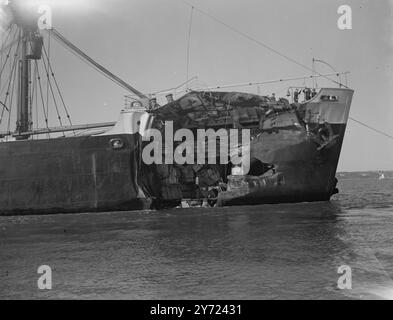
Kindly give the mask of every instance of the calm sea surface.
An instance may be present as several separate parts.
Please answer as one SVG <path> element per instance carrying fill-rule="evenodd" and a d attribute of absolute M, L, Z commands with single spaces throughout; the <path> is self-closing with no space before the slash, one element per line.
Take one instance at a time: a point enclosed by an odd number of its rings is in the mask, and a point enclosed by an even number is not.
<path fill-rule="evenodd" d="M 0 217 L 0 298 L 33 299 L 49 298 L 170 299 L 331 299 L 393 299 L 393 180 L 359 179 L 340 181 L 340 194 L 329 203 L 323 203 L 206 209 L 185 209 L 157 212 L 152 211 L 20 217 Z M 37 287 L 39 265 L 48 265 L 52 268 L 53 290 L 40 291 Z M 342 264 L 352 268 L 352 290 L 337 289 L 338 269 Z"/>

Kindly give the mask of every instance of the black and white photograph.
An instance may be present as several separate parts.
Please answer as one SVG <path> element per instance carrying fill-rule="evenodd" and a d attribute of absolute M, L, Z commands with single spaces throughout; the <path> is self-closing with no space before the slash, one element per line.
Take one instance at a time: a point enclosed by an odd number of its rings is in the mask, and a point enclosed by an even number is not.
<path fill-rule="evenodd" d="M 0 300 L 113 300 L 144 301 L 141 319 L 172 319 L 193 317 L 230 319 L 245 316 L 247 300 L 392 300 L 393 292 L 393 0 L 0 0 Z"/>

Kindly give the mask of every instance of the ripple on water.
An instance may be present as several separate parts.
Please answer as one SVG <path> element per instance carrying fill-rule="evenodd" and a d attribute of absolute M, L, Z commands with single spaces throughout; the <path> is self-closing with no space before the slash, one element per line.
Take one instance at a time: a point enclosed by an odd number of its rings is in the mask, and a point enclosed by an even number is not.
<path fill-rule="evenodd" d="M 0 217 L 0 298 L 59 298 L 186 299 L 220 299 L 263 299 L 302 298 L 321 299 L 386 298 L 390 295 L 393 264 L 392 235 L 393 181 L 340 181 L 341 192 L 332 202 L 274 205 L 205 209 L 182 209 L 159 212 L 151 211 L 20 217 Z M 41 292 L 36 289 L 37 266 L 48 263 L 53 269 L 53 291 Z M 353 290 L 343 292 L 337 288 L 338 268 L 342 265 L 352 266 Z"/>

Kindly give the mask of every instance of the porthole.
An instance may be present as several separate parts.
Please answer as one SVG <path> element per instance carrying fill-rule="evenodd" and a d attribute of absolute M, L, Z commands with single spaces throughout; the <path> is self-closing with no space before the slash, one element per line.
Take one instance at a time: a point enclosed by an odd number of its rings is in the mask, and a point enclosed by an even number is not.
<path fill-rule="evenodd" d="M 109 142 L 112 149 L 117 150 L 124 148 L 125 144 L 122 139 L 118 138 L 114 138 L 116 139 L 111 139 L 110 142 Z"/>

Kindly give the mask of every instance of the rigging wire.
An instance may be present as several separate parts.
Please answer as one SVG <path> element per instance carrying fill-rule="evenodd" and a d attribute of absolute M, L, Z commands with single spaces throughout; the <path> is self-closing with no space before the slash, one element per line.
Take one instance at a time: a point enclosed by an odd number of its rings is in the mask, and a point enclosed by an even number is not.
<path fill-rule="evenodd" d="M 192 34 L 193 14 L 194 12 L 194 7 L 192 5 L 191 9 L 188 34 L 187 54 L 187 66 L 186 75 L 187 91 L 189 88 L 189 84 L 188 86 L 189 80 L 189 76 L 190 58 L 191 38 Z"/>
<path fill-rule="evenodd" d="M 34 85 L 36 89 L 35 92 L 35 98 L 34 96 L 35 104 L 36 108 L 35 106 L 36 125 L 36 129 L 38 129 L 39 125 L 38 104 L 38 90 L 37 81 L 36 68 L 34 68 L 34 73 L 33 77 L 34 81 Z"/>
<path fill-rule="evenodd" d="M 259 40 L 232 26 L 216 17 L 209 13 L 193 5 L 185 0 L 180 0 L 185 4 L 193 8 L 200 13 L 208 17 L 218 23 L 222 25 L 245 38 L 270 51 L 295 64 L 303 68 L 321 75 L 320 73 L 314 70 L 308 66 L 290 57 Z M 324 77 L 328 80 L 341 86 L 348 88 L 348 87 L 339 82 L 327 77 Z"/>
<path fill-rule="evenodd" d="M 48 72 L 46 72 L 46 78 L 47 86 L 46 91 L 47 113 L 49 119 L 49 91 L 50 77 Z M 50 54 L 50 43 L 51 35 L 49 32 L 48 37 L 48 51 Z M 47 58 L 48 65 L 50 63 L 49 59 L 49 55 L 45 58 Z M 45 64 L 45 59 L 42 59 Z M 44 48 L 44 43 L 43 46 Z M 56 107 L 57 109 L 57 106 Z"/>
<path fill-rule="evenodd" d="M 2 67 L 0 71 L 0 79 L 1 79 L 3 72 L 8 61 L 10 57 L 11 52 L 13 47 L 13 45 L 11 45 L 10 44 L 9 49 L 7 53 L 6 58 Z M 13 37 L 12 43 L 15 43 L 17 35 L 17 31 L 16 31 Z M 18 38 L 18 42 L 19 44 L 19 40 Z M 11 34 L 11 29 L 10 32 Z"/>
<path fill-rule="evenodd" d="M 31 126 L 33 128 L 34 121 L 33 120 L 33 109 L 37 110 L 38 109 L 38 105 L 36 103 L 36 107 L 34 109 L 34 102 L 37 100 L 35 99 L 36 95 L 37 84 L 36 77 L 36 72 L 34 68 L 32 80 L 33 78 L 33 83 L 31 91 L 30 100 L 31 104 L 30 111 Z M 36 119 L 37 121 L 38 123 L 38 119 Z"/>
<path fill-rule="evenodd" d="M 189 6 L 200 13 L 208 17 L 212 20 L 222 25 L 236 33 L 241 36 L 272 52 L 293 63 L 301 67 L 311 71 L 315 74 L 343 87 L 349 89 L 349 88 L 345 83 L 345 85 L 340 82 L 336 81 L 332 79 L 327 76 L 325 76 L 318 72 L 313 68 L 311 68 L 304 64 L 279 51 L 259 40 L 234 27 L 223 21 L 211 14 L 197 7 L 185 0 L 179 0 L 181 1 L 188 6 Z M 378 129 L 376 129 L 354 118 L 349 118 L 353 121 L 371 130 L 379 133 L 389 138 L 393 139 L 393 136 L 390 135 Z"/>
<path fill-rule="evenodd" d="M 48 80 L 47 87 L 47 93 L 50 90 L 52 96 L 56 111 L 57 117 L 61 128 L 63 125 L 57 102 L 56 99 L 53 89 L 52 84 L 50 80 L 49 69 L 50 68 L 46 66 L 45 59 L 42 59 L 43 64 L 47 77 L 47 82 Z M 49 119 L 49 107 L 47 104 L 47 115 Z M 49 103 L 49 99 L 48 97 L 47 103 Z M 64 133 L 63 131 L 63 135 L 64 137 Z"/>
<path fill-rule="evenodd" d="M 9 110 L 6 105 L 2 102 L 0 100 L 0 105 L 2 105 L 2 106 L 5 110 L 9 112 Z"/>
<path fill-rule="evenodd" d="M 287 82 L 299 80 L 303 80 L 304 84 L 306 81 L 306 79 L 310 79 L 315 78 L 336 75 L 336 73 L 332 73 L 330 74 L 312 75 L 306 76 L 287 78 L 272 80 L 268 80 L 257 82 L 240 83 L 236 84 L 232 84 L 217 86 L 207 87 L 205 90 L 221 89 L 239 87 L 253 86 L 265 84 L 270 84 L 283 82 Z M 343 72 L 339 74 L 345 74 L 350 72 Z"/>
<path fill-rule="evenodd" d="M 16 69 L 13 76 L 13 82 L 11 92 L 10 106 L 8 114 L 7 131 L 8 132 L 10 132 L 11 116 L 13 104 L 14 93 L 15 83 L 17 82 L 16 77 L 17 73 Z"/>
<path fill-rule="evenodd" d="M 371 130 L 384 136 L 393 140 L 393 136 L 382 131 L 373 127 L 362 122 L 353 118 L 354 117 L 349 117 L 350 119 L 351 120 Z"/>
<path fill-rule="evenodd" d="M 8 45 L 7 43 L 13 31 L 14 25 L 12 25 L 6 30 L 7 35 L 1 45 L 0 52 L 1 57 L 7 48 L 14 46 L 13 45 L 16 43 L 14 38 Z"/>
<path fill-rule="evenodd" d="M 188 37 L 187 58 L 187 86 L 188 88 L 189 76 L 190 52 L 191 44 L 192 26 L 194 11 L 195 10 L 231 30 L 241 36 L 301 67 L 311 71 L 315 74 L 341 86 L 348 88 L 347 86 L 328 77 L 330 75 L 324 75 L 283 53 L 275 49 L 261 41 L 230 25 L 207 12 L 191 4 L 188 1 L 182 0 L 181 1 L 192 8 L 191 9 Z M 52 74 L 56 87 L 69 121 L 72 126 L 72 123 L 62 95 L 52 69 L 49 55 L 44 46 L 44 52 L 48 62 L 48 69 L 44 60 L 44 65 L 47 75 L 47 81 L 49 85 L 47 88 L 47 110 L 45 110 L 45 106 L 41 81 L 37 61 L 35 61 L 35 82 L 32 93 L 32 98 L 35 90 L 36 103 L 38 100 L 38 94 L 37 81 L 39 86 L 46 127 L 49 130 L 48 120 L 49 106 L 49 88 L 54 99 L 59 121 L 61 126 L 63 126 L 50 79 L 49 71 Z M 48 46 L 48 50 L 50 53 L 50 39 L 52 32 L 55 36 L 55 39 L 75 55 L 82 60 L 85 59 L 95 69 L 112 81 L 126 89 L 144 96 L 133 88 L 101 66 L 62 36 L 57 30 L 53 29 L 49 31 Z M 0 80 L 9 59 L 13 47 L 16 42 L 19 43 L 15 52 L 17 52 L 20 44 L 21 34 L 16 41 L 18 30 L 12 35 L 14 27 L 12 24 L 7 35 L 7 40 L 11 37 L 12 39 L 8 49 L 3 42 L 1 49 L 1 61 Z M 11 71 L 5 102 L 0 102 L 3 107 L 0 120 L 1 123 L 5 111 L 8 111 L 10 120 L 12 105 L 7 109 L 7 104 L 10 94 L 11 83 L 12 83 L 11 104 L 12 104 L 14 88 L 16 80 L 16 67 L 17 53 L 15 53 L 14 60 L 10 67 Z M 371 126 L 350 116 L 350 120 L 388 138 L 393 139 L 393 136 Z M 3 65 L 3 54 L 7 48 L 8 50 Z M 261 83 L 250 83 L 246 85 L 255 85 Z M 230 86 L 222 86 L 214 88 L 222 88 Z M 38 114 L 37 116 L 37 126 L 38 124 Z M 339 75 L 338 73 L 333 75 Z"/>
<path fill-rule="evenodd" d="M 332 65 L 320 59 L 316 59 L 314 58 L 312 59 L 313 63 L 313 69 L 315 74 L 316 71 L 315 66 L 315 62 L 318 62 L 327 66 L 331 69 L 336 73 L 338 78 L 339 78 L 339 82 L 342 83 L 342 81 L 340 73 L 339 74 Z"/>
<path fill-rule="evenodd" d="M 46 126 L 46 130 L 47 128 L 49 132 L 49 130 L 48 119 L 45 108 L 45 104 L 44 100 L 42 87 L 40 74 L 39 72 L 38 63 L 36 59 L 35 61 L 35 67 L 37 75 L 37 78 L 39 86 L 42 105 L 44 115 L 44 119 Z M 48 138 L 50 138 L 50 134 L 48 132 Z"/>
<path fill-rule="evenodd" d="M 11 84 L 13 84 L 14 70 L 16 65 L 14 64 L 13 64 L 8 84 L 6 95 L 4 103 L 5 106 L 7 106 L 8 98 L 9 100 L 10 94 Z M 4 114 L 6 110 L 9 112 L 10 108 L 7 107 L 3 108 L 0 117 L 0 126 L 3 120 Z"/>
<path fill-rule="evenodd" d="M 9 60 L 9 70 L 10 74 L 9 81 L 7 81 L 6 84 L 8 84 L 10 83 L 8 82 L 11 81 L 11 75 L 13 71 L 15 60 L 15 58 L 16 60 L 18 55 L 17 52 L 19 47 L 19 43 L 18 42 L 18 46 L 13 55 L 14 57 L 14 62 L 11 61 L 13 60 Z M 0 88 L 0 97 L 4 92 L 5 89 L 7 93 L 9 90 L 10 89 L 6 85 L 2 87 L 4 88 Z M 4 65 L 4 70 L 6 66 L 6 62 Z"/>
<path fill-rule="evenodd" d="M 12 25 L 9 30 L 6 37 L 2 43 L 0 51 L 1 52 L 0 57 L 0 66 L 4 65 L 3 64 L 3 52 L 5 45 L 8 41 L 13 29 L 13 25 Z M 1 89 L 2 75 L 2 71 L 0 74 L 0 87 Z"/>
<path fill-rule="evenodd" d="M 175 87 L 168 89 L 161 90 L 153 93 L 150 93 L 150 95 L 156 95 L 165 93 L 169 93 L 174 91 L 177 92 L 177 90 L 186 85 L 191 83 L 192 81 L 197 80 L 199 79 L 197 78 L 199 77 L 195 76 L 193 77 L 187 81 L 186 81 Z"/>
<path fill-rule="evenodd" d="M 59 86 L 57 80 L 53 71 L 52 65 L 48 58 L 49 64 L 49 70 L 54 80 L 54 83 L 55 85 L 61 101 L 66 114 L 66 116 L 70 125 L 72 126 L 72 123 L 70 115 L 64 99 Z M 47 58 L 49 56 L 49 52 L 48 54 L 47 52 L 44 46 L 43 45 L 44 54 Z"/>
<path fill-rule="evenodd" d="M 8 99 L 9 98 L 11 85 L 14 73 L 15 72 L 16 74 L 17 60 L 18 56 L 17 53 L 15 53 L 13 62 L 11 66 L 10 75 L 5 98 L 4 105 L 7 105 Z M 4 115 L 5 109 L 3 109 L 0 118 L 0 125 L 1 123 Z M 20 39 L 19 39 L 17 48 L 15 52 L 17 52 L 20 44 Z"/>
<path fill-rule="evenodd" d="M 2 54 L 11 47 L 15 45 L 18 41 L 18 39 L 14 39 L 7 44 L 4 40 L 0 49 L 0 54 Z M 12 33 L 13 29 L 16 24 L 12 24 L 5 32 Z M 16 27 L 16 33 L 18 32 L 18 28 Z"/>

